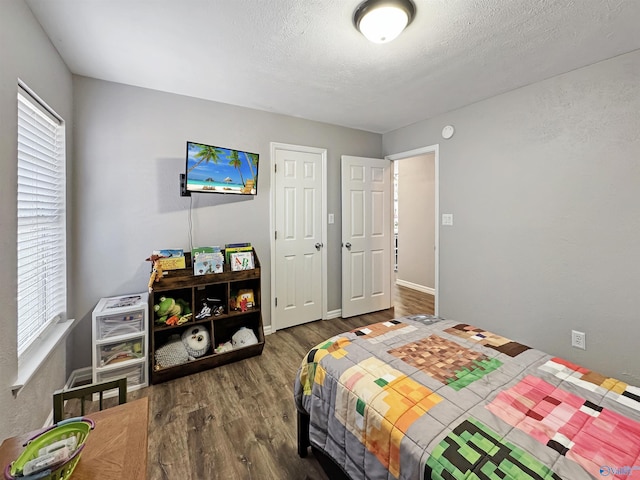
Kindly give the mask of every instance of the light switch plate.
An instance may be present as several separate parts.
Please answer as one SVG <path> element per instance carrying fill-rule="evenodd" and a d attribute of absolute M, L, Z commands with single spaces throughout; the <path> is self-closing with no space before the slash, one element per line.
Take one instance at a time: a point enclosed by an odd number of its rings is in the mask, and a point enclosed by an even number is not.
<path fill-rule="evenodd" d="M 328 222 L 329 224 L 333 224 L 334 222 L 334 215 L 333 213 L 329 213 L 328 216 Z"/>
<path fill-rule="evenodd" d="M 453 226 L 453 214 L 442 214 L 442 225 L 445 226 Z"/>

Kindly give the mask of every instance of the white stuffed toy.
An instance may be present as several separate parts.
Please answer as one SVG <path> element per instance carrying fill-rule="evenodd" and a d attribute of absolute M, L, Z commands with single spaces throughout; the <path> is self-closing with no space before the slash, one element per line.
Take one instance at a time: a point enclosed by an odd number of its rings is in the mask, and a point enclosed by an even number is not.
<path fill-rule="evenodd" d="M 189 360 L 193 360 L 202 356 L 205 355 L 211 345 L 209 332 L 206 328 L 200 325 L 196 325 L 188 328 L 182 333 L 182 341 L 189 356 Z"/>
<path fill-rule="evenodd" d="M 232 337 L 232 344 L 234 349 L 251 345 L 257 344 L 258 340 L 254 332 L 250 329 L 246 327 L 241 327 Z"/>

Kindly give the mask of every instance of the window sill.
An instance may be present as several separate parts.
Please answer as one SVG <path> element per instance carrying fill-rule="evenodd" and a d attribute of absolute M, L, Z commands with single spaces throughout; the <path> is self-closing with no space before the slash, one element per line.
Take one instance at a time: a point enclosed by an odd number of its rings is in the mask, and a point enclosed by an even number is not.
<path fill-rule="evenodd" d="M 18 373 L 16 381 L 11 387 L 12 392 L 15 398 L 22 389 L 36 373 L 41 366 L 44 365 L 51 354 L 56 348 L 67 336 L 75 323 L 71 318 L 70 320 L 58 323 L 52 326 L 37 339 L 22 356 L 18 363 Z"/>

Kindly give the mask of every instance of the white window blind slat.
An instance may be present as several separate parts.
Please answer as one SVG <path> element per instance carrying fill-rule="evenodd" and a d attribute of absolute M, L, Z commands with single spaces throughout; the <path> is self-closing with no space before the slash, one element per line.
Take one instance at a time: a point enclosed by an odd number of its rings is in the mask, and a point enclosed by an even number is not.
<path fill-rule="evenodd" d="M 18 155 L 21 163 L 20 169 L 25 177 L 37 180 L 40 175 L 56 179 L 62 178 L 60 174 L 55 169 L 55 164 L 47 164 L 47 162 L 41 162 L 37 157 L 25 155 Z"/>
<path fill-rule="evenodd" d="M 27 202 L 23 200 L 24 204 L 34 203 L 34 207 L 25 210 L 24 208 L 19 209 L 18 213 L 21 221 L 24 220 L 27 222 L 30 220 L 34 221 L 30 223 L 38 222 L 42 222 L 42 216 L 46 215 L 55 219 L 62 216 L 57 213 L 61 210 L 60 206 L 53 204 L 38 204 L 38 202 Z M 36 215 L 33 214 L 34 208 L 38 209 L 38 214 Z"/>
<path fill-rule="evenodd" d="M 57 150 L 53 148 L 46 148 L 46 146 L 41 146 L 37 147 L 33 146 L 29 148 L 23 145 L 18 151 L 18 154 L 21 159 L 27 161 L 31 158 L 44 166 L 49 166 L 53 169 L 55 167 L 55 163 L 48 161 L 46 157 L 51 157 L 58 154 Z M 24 137 L 20 139 L 24 141 L 32 142 L 32 138 Z"/>
<path fill-rule="evenodd" d="M 36 152 L 48 155 L 56 152 L 57 148 L 55 131 L 53 132 L 48 129 L 41 128 L 41 126 L 35 123 L 18 119 L 18 126 L 21 128 L 19 137 L 27 140 L 30 142 L 22 146 L 24 152 L 35 154 Z"/>
<path fill-rule="evenodd" d="M 30 195 L 34 195 L 37 197 L 42 196 L 45 198 L 42 200 L 50 203 L 58 202 L 60 198 L 57 194 L 57 189 L 60 188 L 60 183 L 39 182 L 38 184 L 32 184 L 19 183 L 19 195 L 23 195 L 27 199 Z"/>
<path fill-rule="evenodd" d="M 18 319 L 18 355 L 22 354 L 31 343 L 51 324 L 66 315 L 66 223 L 65 188 L 64 124 L 55 113 L 47 111 L 39 100 L 31 98 L 25 93 L 18 93 L 18 179 L 17 209 Z"/>

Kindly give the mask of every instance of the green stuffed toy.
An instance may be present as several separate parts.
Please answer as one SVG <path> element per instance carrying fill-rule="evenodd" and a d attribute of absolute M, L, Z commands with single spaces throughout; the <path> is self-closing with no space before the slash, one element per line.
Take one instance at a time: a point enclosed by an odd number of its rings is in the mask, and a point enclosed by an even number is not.
<path fill-rule="evenodd" d="M 188 302 L 180 298 L 176 299 L 165 297 L 160 297 L 159 303 L 154 306 L 154 310 L 156 315 L 156 323 L 170 325 L 179 325 L 186 322 L 191 316 L 191 310 Z"/>

